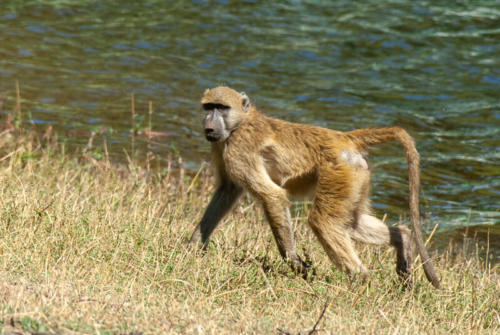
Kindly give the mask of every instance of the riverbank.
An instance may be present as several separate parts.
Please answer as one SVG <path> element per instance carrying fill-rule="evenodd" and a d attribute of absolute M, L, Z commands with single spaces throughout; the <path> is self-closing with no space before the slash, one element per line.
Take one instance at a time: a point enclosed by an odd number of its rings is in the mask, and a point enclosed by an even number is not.
<path fill-rule="evenodd" d="M 0 133 L 0 279 L 1 328 L 4 333 L 95 334 L 168 334 L 309 333 L 314 327 L 318 334 L 343 333 L 455 333 L 497 333 L 500 328 L 498 293 L 500 286 L 498 265 L 490 264 L 473 242 L 467 248 L 450 245 L 434 257 L 444 289 L 436 290 L 425 280 L 419 264 L 415 268 L 415 288 L 408 291 L 402 291 L 396 275 L 393 250 L 361 247 L 362 260 L 374 272 L 367 283 L 353 282 L 332 266 L 304 222 L 305 208 L 295 207 L 294 221 L 299 251 L 313 263 L 313 275 L 307 280 L 290 273 L 288 265 L 282 262 L 269 229 L 258 206 L 247 196 L 216 232 L 207 251 L 190 250 L 186 242 L 209 199 L 213 188 L 210 170 L 204 165 L 196 175 L 189 175 L 177 167 L 178 158 L 172 158 L 166 168 L 154 168 L 156 159 L 152 153 L 142 160 L 130 158 L 128 165 L 113 165 L 107 157 L 106 150 L 93 148 L 69 155 L 53 134 L 39 134 L 10 127 Z"/>

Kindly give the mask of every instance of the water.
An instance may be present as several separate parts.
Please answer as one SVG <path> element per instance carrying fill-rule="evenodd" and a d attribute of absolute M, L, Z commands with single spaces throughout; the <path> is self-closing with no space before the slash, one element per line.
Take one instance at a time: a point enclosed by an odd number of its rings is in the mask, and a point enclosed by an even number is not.
<path fill-rule="evenodd" d="M 278 2 L 234 1 L 100 1 L 78 0 L 16 1 L 2 0 L 0 4 L 0 96 L 3 102 L 0 112 L 4 115 L 14 108 L 15 81 L 19 79 L 24 110 L 40 128 L 50 125 L 67 135 L 70 145 L 86 145 L 88 136 L 70 136 L 105 127 L 105 138 L 114 157 L 123 157 L 123 148 L 130 149 L 130 93 L 135 94 L 139 128 L 147 126 L 147 101 L 153 101 L 153 130 L 167 133 L 155 139 L 152 150 L 166 157 L 168 152 L 180 152 L 189 168 L 196 169 L 202 160 L 208 159 L 209 145 L 200 137 L 201 120 L 197 102 L 205 88 L 225 84 L 245 91 L 265 113 L 291 121 L 309 123 L 341 130 L 392 125 L 404 126 L 415 138 L 422 158 L 422 203 L 427 230 L 439 222 L 441 231 L 453 231 L 457 227 L 483 225 L 497 232 L 500 224 L 500 98 L 500 1 L 448 2 L 424 1 L 282 1 Z M 387 213 L 394 221 L 407 212 L 406 167 L 401 149 L 395 145 L 374 150 L 371 163 L 374 168 L 374 204 L 379 214 Z M 145 151 L 144 138 L 138 136 L 138 150 Z"/>

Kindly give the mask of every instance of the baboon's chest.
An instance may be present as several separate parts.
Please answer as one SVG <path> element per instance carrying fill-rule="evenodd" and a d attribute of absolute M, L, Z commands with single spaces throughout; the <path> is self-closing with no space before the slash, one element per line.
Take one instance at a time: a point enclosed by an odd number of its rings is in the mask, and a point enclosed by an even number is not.
<path fill-rule="evenodd" d="M 316 172 L 314 163 L 309 157 L 305 157 L 302 155 L 291 155 L 289 151 L 278 146 L 270 145 L 263 148 L 260 152 L 260 156 L 265 169 L 272 181 L 279 186 L 285 188 L 292 194 L 304 194 L 309 193 L 314 186 L 316 181 Z"/>

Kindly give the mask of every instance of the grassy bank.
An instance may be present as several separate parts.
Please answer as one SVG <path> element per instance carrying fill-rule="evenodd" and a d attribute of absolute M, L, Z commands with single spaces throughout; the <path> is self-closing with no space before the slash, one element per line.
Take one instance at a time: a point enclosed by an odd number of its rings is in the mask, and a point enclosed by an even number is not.
<path fill-rule="evenodd" d="M 315 325 L 318 334 L 390 333 L 399 334 L 439 334 L 498 333 L 500 329 L 498 268 L 481 259 L 471 247 L 469 255 L 451 247 L 435 258 L 442 281 L 443 290 L 434 290 L 423 276 L 420 267 L 415 270 L 416 284 L 414 290 L 402 291 L 396 278 L 393 250 L 362 247 L 362 260 L 374 271 L 368 283 L 353 282 L 333 267 L 304 223 L 305 210 L 298 207 L 294 219 L 298 248 L 313 264 L 314 275 L 307 280 L 293 274 L 280 258 L 261 211 L 251 199 L 245 198 L 214 235 L 209 248 L 205 253 L 188 249 L 186 242 L 213 189 L 209 169 L 203 168 L 196 177 L 181 177 L 178 170 L 166 168 L 156 172 L 147 172 L 146 164 L 115 167 L 107 161 L 104 149 L 101 153 L 66 154 L 63 146 L 33 134 L 9 129 L 0 134 L 0 319 L 3 332 L 45 333 L 156 334 L 211 334 L 266 333 L 309 334 Z"/>

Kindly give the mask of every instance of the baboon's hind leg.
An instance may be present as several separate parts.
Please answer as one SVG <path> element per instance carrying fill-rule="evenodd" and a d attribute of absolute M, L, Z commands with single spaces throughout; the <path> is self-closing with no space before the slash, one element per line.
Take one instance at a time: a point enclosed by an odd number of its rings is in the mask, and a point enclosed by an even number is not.
<path fill-rule="evenodd" d="M 358 274 L 365 278 L 368 276 L 368 271 L 362 263 L 357 254 L 352 243 L 351 238 L 347 232 L 343 223 L 339 220 L 332 217 L 322 217 L 318 212 L 313 210 L 310 215 L 309 220 L 309 224 L 312 230 L 320 242 L 322 246 L 332 262 L 341 269 L 353 276 Z"/>
<path fill-rule="evenodd" d="M 354 202 L 351 195 L 352 177 L 351 171 L 347 168 L 341 166 L 333 169 L 323 169 L 319 174 L 315 198 L 313 204 L 309 217 L 308 223 L 320 242 L 332 262 L 348 273 L 352 275 L 360 274 L 363 278 L 367 277 L 368 271 L 362 263 L 355 251 L 349 232 L 349 227 L 351 227 L 353 222 L 353 206 Z"/>
<path fill-rule="evenodd" d="M 403 279 L 408 280 L 411 270 L 412 259 L 411 232 L 406 226 L 388 226 L 376 217 L 366 214 L 360 214 L 351 231 L 351 237 L 355 240 L 365 243 L 381 245 L 384 244 L 390 244 L 395 247 L 397 254 L 397 272 Z"/>

